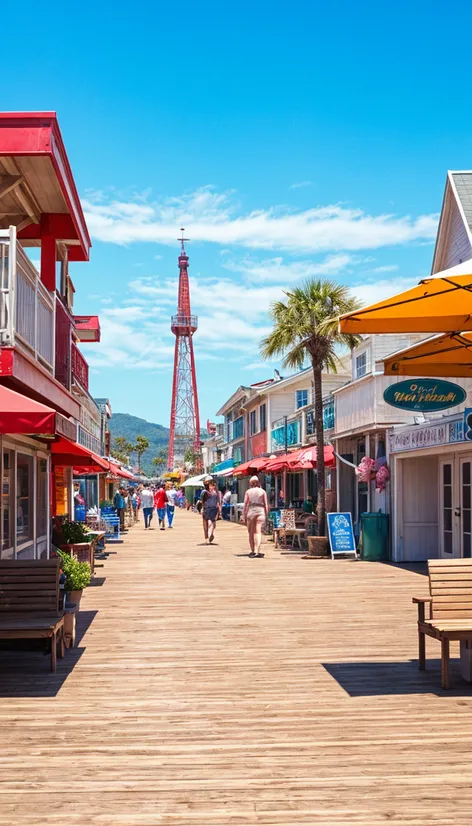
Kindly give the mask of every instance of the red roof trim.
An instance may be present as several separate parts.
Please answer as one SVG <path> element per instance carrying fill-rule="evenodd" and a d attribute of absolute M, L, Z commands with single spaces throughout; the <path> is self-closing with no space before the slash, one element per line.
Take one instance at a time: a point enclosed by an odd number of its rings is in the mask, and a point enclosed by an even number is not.
<path fill-rule="evenodd" d="M 1 112 L 0 117 L 0 129 L 8 129 L 15 130 L 15 140 L 7 140 L 6 146 L 0 147 L 0 155 L 49 155 L 57 175 L 59 184 L 67 204 L 86 260 L 88 260 L 91 241 L 81 204 L 55 112 L 34 113 L 9 113 Z"/>

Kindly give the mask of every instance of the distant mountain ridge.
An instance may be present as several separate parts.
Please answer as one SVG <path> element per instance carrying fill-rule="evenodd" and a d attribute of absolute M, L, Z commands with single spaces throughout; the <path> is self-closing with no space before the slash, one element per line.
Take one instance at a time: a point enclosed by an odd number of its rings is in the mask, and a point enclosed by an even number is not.
<path fill-rule="evenodd" d="M 138 434 L 148 439 L 150 443 L 150 447 L 143 455 L 141 461 L 142 468 L 145 473 L 149 475 L 156 475 L 156 467 L 152 465 L 152 460 L 157 454 L 163 450 L 167 450 L 169 439 L 169 428 L 126 413 L 113 413 L 109 423 L 112 441 L 115 437 L 125 437 L 130 443 L 135 443 Z M 134 454 L 132 457 L 133 464 L 136 464 L 136 458 Z"/>

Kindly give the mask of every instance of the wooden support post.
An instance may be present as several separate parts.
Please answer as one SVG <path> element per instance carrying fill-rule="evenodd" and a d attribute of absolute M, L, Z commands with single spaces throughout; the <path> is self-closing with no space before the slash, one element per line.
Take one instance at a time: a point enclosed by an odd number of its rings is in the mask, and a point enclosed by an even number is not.
<path fill-rule="evenodd" d="M 56 288 L 56 240 L 51 236 L 46 235 L 41 237 L 41 263 L 40 270 L 41 280 L 46 288 L 51 292 L 54 292 Z"/>
<path fill-rule="evenodd" d="M 57 661 L 57 633 L 58 632 L 54 631 L 51 638 L 51 671 L 56 673 Z"/>
<path fill-rule="evenodd" d="M 425 617 L 425 604 L 421 601 L 418 605 L 418 634 L 419 656 L 419 670 L 426 670 L 425 636 L 424 632 L 420 631 L 419 626 L 420 623 L 424 623 Z"/>
<path fill-rule="evenodd" d="M 446 690 L 450 688 L 449 671 L 449 659 L 450 647 L 448 638 L 441 638 L 441 655 L 442 677 L 442 688 Z"/>

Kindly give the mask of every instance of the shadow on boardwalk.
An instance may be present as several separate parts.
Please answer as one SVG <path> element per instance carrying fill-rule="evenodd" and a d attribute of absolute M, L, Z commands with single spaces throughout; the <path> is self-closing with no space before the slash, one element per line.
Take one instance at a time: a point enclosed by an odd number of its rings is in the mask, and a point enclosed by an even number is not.
<path fill-rule="evenodd" d="M 50 654 L 45 642 L 33 640 L 29 641 L 10 641 L 2 644 L 0 652 L 0 698 L 39 697 L 52 697 L 56 696 L 84 653 L 86 647 L 80 647 L 80 643 L 98 612 L 94 611 L 80 611 L 77 621 L 76 636 L 76 646 L 71 649 L 66 649 L 64 658 L 58 658 L 56 674 L 50 672 Z"/>
<path fill-rule="evenodd" d="M 472 686 L 463 680 L 460 673 L 460 661 L 451 659 L 450 663 L 451 673 L 451 689 L 444 691 L 441 687 L 441 661 L 437 659 L 427 659 L 427 671 L 419 671 L 417 661 L 389 662 L 375 661 L 369 662 L 321 663 L 325 669 L 351 697 L 357 697 L 420 694 L 435 694 L 442 697 L 451 696 L 461 696 L 472 697 Z"/>

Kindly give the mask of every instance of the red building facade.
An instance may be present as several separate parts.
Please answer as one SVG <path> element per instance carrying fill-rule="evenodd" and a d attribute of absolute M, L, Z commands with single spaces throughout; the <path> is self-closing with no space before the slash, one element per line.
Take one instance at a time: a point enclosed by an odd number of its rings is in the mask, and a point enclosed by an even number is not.
<path fill-rule="evenodd" d="M 16 428 L 7 417 L 9 401 L 0 397 L 1 466 L 2 476 L 0 558 L 28 558 L 43 557 L 49 555 L 51 515 L 69 513 L 73 519 L 72 483 L 74 468 L 94 472 L 103 471 L 105 466 L 96 455 L 100 450 L 100 415 L 88 392 L 88 365 L 79 347 L 80 342 L 99 340 L 99 326 L 97 317 L 73 317 L 74 286 L 69 274 L 69 262 L 88 261 L 91 242 L 55 113 L 3 114 L 0 121 L 0 386 L 20 394 Z M 44 433 L 35 430 L 30 402 L 43 404 L 55 414 Z M 40 268 L 34 266 L 26 249 L 39 248 Z"/>

